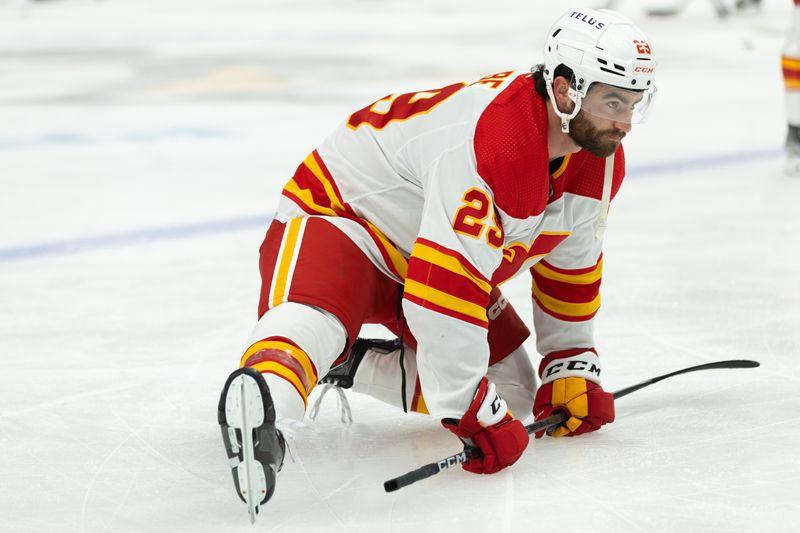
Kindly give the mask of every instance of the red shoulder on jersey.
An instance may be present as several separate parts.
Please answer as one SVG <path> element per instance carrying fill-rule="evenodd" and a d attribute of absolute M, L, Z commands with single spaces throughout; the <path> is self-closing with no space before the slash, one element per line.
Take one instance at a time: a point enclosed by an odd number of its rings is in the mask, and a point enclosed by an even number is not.
<path fill-rule="evenodd" d="M 477 164 L 477 171 L 493 191 L 495 204 L 513 218 L 525 218 L 543 213 L 548 200 L 549 187 L 546 101 L 535 92 L 531 75 L 519 75 L 485 109 L 477 122 L 474 139 L 474 148 Z"/>
<path fill-rule="evenodd" d="M 564 191 L 574 194 L 600 200 L 602 196 L 605 168 L 605 159 L 595 156 L 583 149 L 572 155 L 568 164 L 561 178 L 564 182 Z M 625 172 L 625 159 L 623 147 L 620 143 L 615 156 L 611 198 L 614 198 L 622 183 Z"/>

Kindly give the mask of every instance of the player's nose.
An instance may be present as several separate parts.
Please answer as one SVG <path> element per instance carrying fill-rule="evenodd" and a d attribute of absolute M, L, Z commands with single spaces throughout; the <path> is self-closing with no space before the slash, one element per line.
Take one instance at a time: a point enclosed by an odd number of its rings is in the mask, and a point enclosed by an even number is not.
<path fill-rule="evenodd" d="M 630 132 L 632 128 L 632 124 L 628 122 L 614 122 L 614 127 L 626 133 L 626 134 Z"/>

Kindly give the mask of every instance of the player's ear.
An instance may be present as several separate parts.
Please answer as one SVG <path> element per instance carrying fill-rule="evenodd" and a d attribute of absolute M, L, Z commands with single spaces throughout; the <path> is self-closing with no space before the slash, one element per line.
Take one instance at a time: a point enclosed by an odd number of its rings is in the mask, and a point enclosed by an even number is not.
<path fill-rule="evenodd" d="M 570 82 L 565 78 L 561 76 L 556 76 L 553 81 L 553 93 L 559 110 L 562 112 L 570 113 L 575 105 L 571 98 L 567 95 L 570 88 Z"/>

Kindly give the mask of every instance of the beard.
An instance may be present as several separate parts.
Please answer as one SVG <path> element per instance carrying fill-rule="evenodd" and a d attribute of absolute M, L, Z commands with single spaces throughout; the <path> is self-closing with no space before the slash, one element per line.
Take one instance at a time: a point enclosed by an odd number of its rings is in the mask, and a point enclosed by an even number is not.
<path fill-rule="evenodd" d="M 622 139 L 625 135 L 625 132 L 616 128 L 612 128 L 607 130 L 601 130 L 595 127 L 590 121 L 583 110 L 580 110 L 576 116 L 570 121 L 570 130 L 568 134 L 577 145 L 598 157 L 605 158 L 615 153 Z"/>

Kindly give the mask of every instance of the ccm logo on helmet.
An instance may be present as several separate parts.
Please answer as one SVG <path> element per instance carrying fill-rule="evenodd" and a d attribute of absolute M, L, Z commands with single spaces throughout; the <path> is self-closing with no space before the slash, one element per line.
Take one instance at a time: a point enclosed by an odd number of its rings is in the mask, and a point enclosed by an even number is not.
<path fill-rule="evenodd" d="M 598 29 L 602 29 L 606 24 L 595 18 L 579 12 L 577 11 L 573 11 L 570 16 L 570 18 L 574 18 L 581 21 L 593 26 Z"/>
<path fill-rule="evenodd" d="M 653 67 L 644 67 L 638 66 L 633 69 L 635 73 L 643 73 L 648 74 L 646 73 L 651 73 L 655 70 L 654 69 Z"/>

